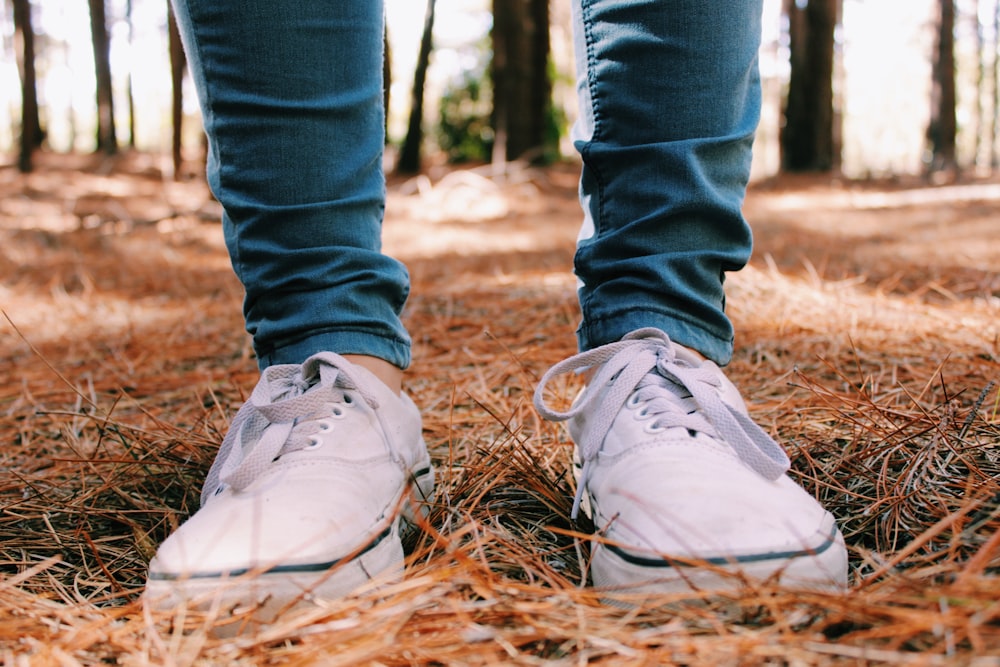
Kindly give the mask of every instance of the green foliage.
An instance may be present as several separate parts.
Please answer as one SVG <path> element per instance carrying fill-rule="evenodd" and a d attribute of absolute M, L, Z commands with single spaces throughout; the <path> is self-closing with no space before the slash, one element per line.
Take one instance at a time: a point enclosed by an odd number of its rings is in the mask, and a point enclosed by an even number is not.
<path fill-rule="evenodd" d="M 492 88 L 487 66 L 488 52 L 478 59 L 475 67 L 464 71 L 446 88 L 441 99 L 437 132 L 437 143 L 447 155 L 450 162 L 486 161 L 490 159 L 495 135 L 491 123 L 492 99 Z"/>
<path fill-rule="evenodd" d="M 541 161 L 546 164 L 556 162 L 562 157 L 559 149 L 561 138 L 568 133 L 569 121 L 565 109 L 554 101 L 550 94 L 550 101 L 546 109 L 545 128 L 545 150 Z M 551 56 L 548 65 L 549 80 L 554 85 L 561 78 L 567 78 L 558 71 Z M 570 87 L 574 84 L 572 73 L 568 77 Z"/>
<path fill-rule="evenodd" d="M 447 155 L 450 162 L 454 163 L 487 161 L 491 159 L 495 134 L 492 125 L 492 82 L 489 72 L 491 53 L 487 43 L 478 46 L 476 64 L 460 73 L 445 90 L 440 101 L 439 118 L 436 130 L 437 144 Z M 558 143 L 567 130 L 568 121 L 565 110 L 551 102 L 546 108 L 545 127 L 545 147 L 542 155 L 536 157 L 537 162 L 545 164 L 557 161 L 560 157 Z M 549 67 L 550 81 L 559 75 L 551 61 Z"/>

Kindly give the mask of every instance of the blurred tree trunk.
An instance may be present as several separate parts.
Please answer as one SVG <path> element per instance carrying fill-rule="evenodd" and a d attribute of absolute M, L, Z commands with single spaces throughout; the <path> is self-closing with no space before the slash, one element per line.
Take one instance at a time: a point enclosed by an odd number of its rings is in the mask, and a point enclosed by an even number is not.
<path fill-rule="evenodd" d="M 790 45 L 790 82 L 784 115 L 785 122 L 780 135 L 782 170 L 789 172 L 827 172 L 839 167 L 839 151 L 835 141 L 833 80 L 835 44 L 835 32 L 838 21 L 840 0 L 785 0 L 785 11 L 788 18 Z"/>
<path fill-rule="evenodd" d="M 127 84 L 126 88 L 128 117 L 128 126 L 129 134 L 128 145 L 130 149 L 136 149 L 136 143 L 135 107 L 133 89 L 133 73 L 131 65 L 127 73 Z M 127 27 L 128 45 L 131 53 L 133 43 L 134 26 L 133 19 L 133 0 L 126 0 L 125 11 L 125 15 Z"/>
<path fill-rule="evenodd" d="M 423 114 L 424 92 L 426 77 L 433 40 L 433 29 L 435 18 L 435 0 L 427 0 L 425 19 L 418 59 L 416 64 L 411 99 L 411 106 L 407 132 L 396 167 L 397 173 L 414 174 L 420 172 L 421 160 L 421 148 L 423 137 Z"/>
<path fill-rule="evenodd" d="M 172 4 L 168 2 L 168 39 L 172 88 L 171 99 L 171 150 L 173 173 L 174 180 L 178 180 L 181 176 L 183 161 L 182 145 L 183 129 L 183 80 L 186 64 L 186 59 Z"/>
<path fill-rule="evenodd" d="M 117 150 L 117 140 L 114 117 L 113 91 L 110 64 L 110 40 L 107 28 L 105 0 L 88 0 L 90 9 L 91 31 L 95 66 L 97 109 L 97 150 L 113 155 Z"/>
<path fill-rule="evenodd" d="M 955 62 L 954 46 L 955 4 L 954 0 L 938 0 L 938 11 L 937 36 L 932 62 L 932 84 L 930 121 L 927 130 L 927 138 L 930 145 L 931 159 L 928 168 L 930 173 L 945 171 L 953 172 L 957 170 L 956 147 L 957 128 L 956 111 Z"/>
<path fill-rule="evenodd" d="M 975 88 L 976 104 L 976 113 L 974 147 L 973 154 L 973 167 L 978 166 L 984 142 L 984 136 L 986 129 L 986 118 L 985 97 L 987 93 L 986 82 L 986 49 L 984 27 L 980 19 L 980 0 L 975 0 L 971 17 L 974 23 L 976 46 L 976 84 Z"/>
<path fill-rule="evenodd" d="M 383 39 L 383 101 L 384 123 L 384 140 L 387 145 L 389 141 L 389 113 L 391 97 L 392 69 L 392 55 L 387 22 L 384 26 Z"/>
<path fill-rule="evenodd" d="M 549 116 L 551 109 L 551 82 L 549 78 L 548 63 L 550 49 L 548 0 L 493 0 L 493 24 L 491 35 L 493 54 L 491 75 L 493 83 L 493 125 L 495 140 L 493 151 L 493 164 L 524 158 L 535 160 L 543 159 L 549 133 Z"/>
<path fill-rule="evenodd" d="M 994 5 L 993 24 L 993 49 L 992 74 L 991 74 L 993 90 L 993 114 L 990 135 L 990 166 L 994 169 L 1000 166 L 1000 156 L 997 144 L 1000 133 L 1000 0 L 996 0 Z"/>
<path fill-rule="evenodd" d="M 19 144 L 18 169 L 25 174 L 33 169 L 32 159 L 33 151 L 42 144 L 42 135 L 39 118 L 35 64 L 35 38 L 32 21 L 30 0 L 13 0 L 13 14 L 15 30 L 15 45 L 17 64 L 21 82 L 22 110 L 21 134 Z"/>

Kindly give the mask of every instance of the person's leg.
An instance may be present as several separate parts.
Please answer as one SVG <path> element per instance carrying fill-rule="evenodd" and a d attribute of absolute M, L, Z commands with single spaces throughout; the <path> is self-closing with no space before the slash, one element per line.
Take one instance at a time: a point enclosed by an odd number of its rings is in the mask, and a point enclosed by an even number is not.
<path fill-rule="evenodd" d="M 401 509 L 433 490 L 433 472 L 423 439 L 419 410 L 399 389 L 400 374 L 410 359 L 409 339 L 398 317 L 409 287 L 404 266 L 379 252 L 383 206 L 382 3 L 335 0 L 307 5 L 289 0 L 174 0 L 203 111 L 209 143 L 208 181 L 225 209 L 224 232 L 235 268 L 246 289 L 245 314 L 262 370 L 262 378 L 233 421 L 203 487 L 200 508 L 163 543 L 150 563 L 145 600 L 159 610 L 187 604 L 219 608 L 222 618 L 234 610 L 249 610 L 255 621 L 270 621 L 278 611 L 309 600 L 340 596 L 373 579 L 402 570 Z"/>
<path fill-rule="evenodd" d="M 718 3 L 690 0 L 676 2 L 587 0 L 575 4 L 579 93 L 581 115 L 573 134 L 584 163 L 580 189 L 586 217 L 576 257 L 583 321 L 578 334 L 581 351 L 617 340 L 632 330 L 648 325 L 664 329 L 673 339 L 724 365 L 732 353 L 733 330 L 724 312 L 723 273 L 743 267 L 751 252 L 751 234 L 740 212 L 750 169 L 752 141 L 759 117 L 760 95 L 757 62 L 761 15 L 761 0 Z"/>
<path fill-rule="evenodd" d="M 783 450 L 748 415 L 741 396 L 717 366 L 731 360 L 734 332 L 724 312 L 723 273 L 741 268 L 752 250 L 750 232 L 741 214 L 760 102 L 757 66 L 761 1 L 682 0 L 666 3 L 655 0 L 578 0 L 575 10 L 581 117 L 574 134 L 584 162 L 580 192 L 585 216 L 575 261 L 583 319 L 578 334 L 581 353 L 549 369 L 536 390 L 535 403 L 543 417 L 565 422 L 576 445 L 578 490 L 573 513 L 582 507 L 592 516 L 599 537 L 593 543 L 591 569 L 596 585 L 655 594 L 693 588 L 731 588 L 749 581 L 771 580 L 836 589 L 846 583 L 846 550 L 833 518 L 785 474 L 789 461 Z M 546 405 L 546 385 L 553 376 L 573 371 L 586 371 L 588 385 L 568 412 L 555 411 Z"/>
<path fill-rule="evenodd" d="M 398 317 L 409 288 L 405 267 L 380 252 L 382 215 L 384 210 L 382 51 L 382 2 L 324 2 L 308 6 L 282 0 L 185 1 L 174 3 L 209 136 L 208 181 L 224 209 L 223 228 L 234 267 L 246 290 L 244 313 L 262 369 L 272 364 L 299 363 L 312 354 L 324 350 L 377 357 L 403 369 L 409 362 L 409 339 Z"/>

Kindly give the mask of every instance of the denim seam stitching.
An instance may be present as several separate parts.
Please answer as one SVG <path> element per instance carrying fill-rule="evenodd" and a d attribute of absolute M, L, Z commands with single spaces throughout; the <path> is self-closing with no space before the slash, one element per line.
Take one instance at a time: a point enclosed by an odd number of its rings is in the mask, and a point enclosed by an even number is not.
<path fill-rule="evenodd" d="M 201 106 L 203 114 L 202 122 L 207 136 L 212 136 L 212 128 L 215 124 L 215 110 L 214 97 L 211 86 L 206 83 L 201 86 L 203 93 L 203 98 Z M 244 273 L 240 240 L 237 234 L 236 242 L 232 244 L 230 252 L 231 263 L 235 272 L 241 280 Z M 215 163 L 217 167 L 217 184 L 221 190 L 224 176 L 223 161 L 221 157 L 220 142 L 208 141 L 208 152 L 215 155 Z M 204 41 L 200 38 L 196 38 L 182 45 L 185 50 L 189 48 L 194 52 L 196 60 L 204 68 L 205 59 L 203 50 L 199 45 Z M 197 34 L 204 21 L 194 19 L 195 10 L 194 3 L 188 3 L 187 18 L 191 25 L 190 29 L 193 34 Z M 230 224 L 234 224 L 229 216 L 228 212 L 224 208 L 223 213 L 224 218 L 229 218 Z M 211 190 L 211 179 L 207 179 Z M 188 55 L 188 62 L 192 60 Z"/>
<path fill-rule="evenodd" d="M 585 158 L 591 152 L 590 148 L 602 135 L 602 124 L 600 120 L 600 106 L 597 93 L 597 60 L 594 44 L 592 10 L 590 3 L 582 2 L 580 8 L 587 58 L 587 84 L 590 97 L 590 107 L 592 115 L 592 133 L 587 143 L 581 150 L 581 155 Z M 594 241 L 602 235 L 605 214 L 604 177 L 600 170 L 592 163 L 589 167 L 596 183 L 597 213 L 592 220 L 594 227 Z M 588 314 L 592 297 L 584 297 L 582 290 L 578 290 L 584 329 L 589 319 Z M 580 254 L 579 247 L 575 255 L 575 260 Z"/>

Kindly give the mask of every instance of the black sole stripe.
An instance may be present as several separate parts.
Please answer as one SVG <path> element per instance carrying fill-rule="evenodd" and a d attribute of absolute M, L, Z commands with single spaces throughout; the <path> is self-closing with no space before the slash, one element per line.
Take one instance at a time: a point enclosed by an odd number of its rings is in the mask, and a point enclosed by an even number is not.
<path fill-rule="evenodd" d="M 392 525 L 388 525 L 383 532 L 378 535 L 362 549 L 346 557 L 324 562 L 281 565 L 276 565 L 264 570 L 253 568 L 244 568 L 228 571 L 213 571 L 185 573 L 159 572 L 150 572 L 148 576 L 150 580 L 163 581 L 234 578 L 254 573 L 260 575 L 320 572 L 326 571 L 346 562 L 357 559 L 375 548 L 392 534 Z"/>
<path fill-rule="evenodd" d="M 795 550 L 715 557 L 688 557 L 673 559 L 666 557 L 650 557 L 637 555 L 609 542 L 601 542 L 603 546 L 623 560 L 631 564 L 642 567 L 657 568 L 702 567 L 706 565 L 715 566 L 728 566 L 764 562 L 772 560 L 787 560 L 820 555 L 836 544 L 837 530 L 835 526 L 821 544 L 814 548 L 806 548 Z"/>

